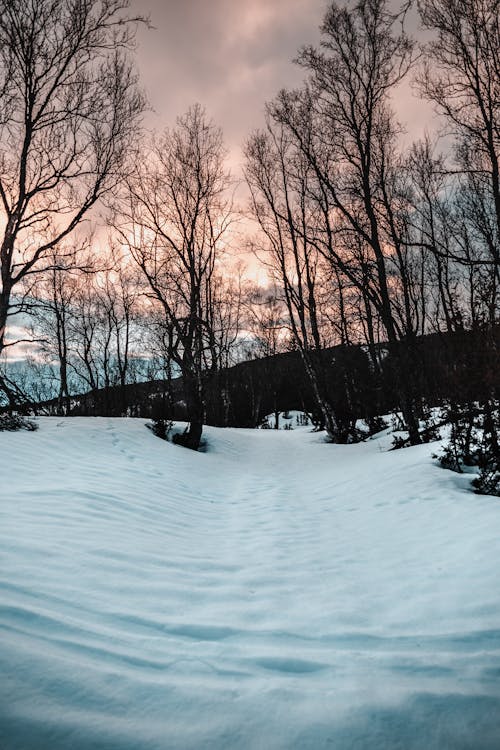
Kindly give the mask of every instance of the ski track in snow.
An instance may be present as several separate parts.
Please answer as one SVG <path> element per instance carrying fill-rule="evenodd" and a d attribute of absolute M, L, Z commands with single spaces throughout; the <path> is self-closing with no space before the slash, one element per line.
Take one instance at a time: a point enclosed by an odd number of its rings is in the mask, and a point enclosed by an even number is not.
<path fill-rule="evenodd" d="M 194 750 L 200 748 L 386 750 L 500 750 L 500 500 L 468 492 L 469 479 L 437 468 L 431 458 L 435 445 L 386 453 L 390 435 L 355 446 L 331 446 L 306 428 L 288 432 L 206 428 L 208 452 L 196 454 L 159 440 L 144 428 L 144 420 L 42 418 L 39 433 L 0 434 L 0 750 Z"/>

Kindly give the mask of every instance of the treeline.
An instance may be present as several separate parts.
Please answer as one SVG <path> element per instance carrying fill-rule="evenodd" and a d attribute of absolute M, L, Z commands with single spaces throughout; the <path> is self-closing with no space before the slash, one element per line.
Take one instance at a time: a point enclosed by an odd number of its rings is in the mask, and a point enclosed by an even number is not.
<path fill-rule="evenodd" d="M 323 21 L 321 46 L 300 49 L 297 60 L 307 76 L 301 89 L 281 92 L 267 107 L 266 128 L 250 137 L 246 149 L 248 182 L 252 192 L 253 211 L 266 238 L 267 261 L 283 291 L 291 327 L 331 440 L 342 442 L 357 439 L 349 408 L 340 410 L 331 400 L 323 353 L 333 331 L 343 344 L 365 343 L 376 378 L 381 365 L 376 342 L 384 339 L 391 359 L 395 398 L 413 446 L 426 439 L 430 431 L 422 426 L 422 404 L 433 391 L 418 337 L 431 332 L 445 333 L 448 339 L 463 340 L 462 331 L 469 330 L 474 346 L 468 372 L 449 359 L 452 376 L 445 396 L 447 417 L 452 426 L 452 442 L 444 463 L 460 470 L 465 462 L 479 464 L 489 492 L 500 487 L 499 424 L 499 358 L 496 331 L 499 311 L 500 187 L 500 3 L 480 0 L 422 0 L 417 4 L 421 25 L 431 35 L 431 42 L 418 46 L 404 31 L 406 9 L 394 13 L 384 0 L 367 0 L 350 7 L 330 6 Z M 391 105 L 409 75 L 423 99 L 430 101 L 440 116 L 447 147 L 441 152 L 428 136 L 404 150 L 401 145 L 401 129 Z"/>
<path fill-rule="evenodd" d="M 406 32 L 408 6 L 398 13 L 384 0 L 362 0 L 344 7 L 331 2 L 323 21 L 321 46 L 301 48 L 296 61 L 305 73 L 301 88 L 281 91 L 267 106 L 265 128 L 252 134 L 245 145 L 245 175 L 251 196 L 249 211 L 255 227 L 250 244 L 268 274 L 268 285 L 260 288 L 246 282 L 237 252 L 249 243 L 238 230 L 233 181 L 227 170 L 222 134 L 197 104 L 161 135 L 145 138 L 137 124 L 145 104 L 123 50 L 132 45 L 137 20 L 123 15 L 127 2 L 78 3 L 78 14 L 67 0 L 42 1 L 28 11 L 21 2 L 3 3 L 2 60 L 10 112 L 28 112 L 28 116 L 5 116 L 1 142 L 9 145 L 1 191 L 7 219 L 2 251 L 2 295 L 0 301 L 0 353 L 9 343 L 5 336 L 7 316 L 18 311 L 29 312 L 40 353 L 57 366 L 59 409 L 66 410 L 72 390 L 84 382 L 91 391 L 159 376 L 168 383 L 181 376 L 187 428 L 178 441 L 196 450 L 213 397 L 227 422 L 232 406 L 227 372 L 238 361 L 288 350 L 297 352 L 319 419 L 333 442 L 357 441 L 356 419 L 361 413 L 359 392 L 370 393 L 371 415 L 385 408 L 385 390 L 390 390 L 392 407 L 401 413 L 412 445 L 428 438 L 421 417 L 436 399 L 446 407 L 450 422 L 462 425 L 464 408 L 472 421 L 464 429 L 488 438 L 481 455 L 496 461 L 498 421 L 498 342 L 500 262 L 500 0 L 421 0 L 418 4 L 419 21 L 430 41 L 419 45 Z M 426 137 L 406 148 L 392 104 L 410 80 L 421 98 L 432 103 L 442 124 L 441 139 Z M 111 247 L 106 258 L 69 239 L 93 205 L 106 199 Z M 359 388 L 355 356 L 332 369 L 331 348 L 361 354 L 367 387 Z M 421 338 L 431 334 L 441 341 L 435 376 Z M 59 54 L 42 56 L 46 66 L 26 53 L 35 38 L 40 50 L 55 46 Z M 14 404 L 18 386 L 3 374 L 3 390 Z M 105 90 L 91 75 L 97 60 L 104 67 Z M 40 24 L 39 12 L 47 11 L 51 37 Z M 463 342 L 463 357 L 446 342 Z M 470 383 L 461 363 L 471 361 Z M 25 66 L 12 62 L 24 54 Z"/>
<path fill-rule="evenodd" d="M 301 352 L 332 440 L 349 440 L 349 427 L 330 404 L 320 353 L 334 330 L 342 343 L 365 342 L 376 372 L 380 365 L 375 343 L 384 338 L 394 366 L 394 389 L 413 445 L 421 441 L 418 419 L 422 367 L 416 342 L 418 336 L 430 331 L 456 332 L 464 328 L 480 332 L 476 345 L 488 347 L 483 377 L 489 379 L 490 397 L 496 398 L 498 352 L 485 331 L 492 330 L 498 318 L 500 198 L 498 178 L 499 118 L 499 44 L 498 5 L 475 0 L 424 0 L 419 6 L 422 25 L 434 33 L 436 40 L 419 49 L 402 30 L 403 13 L 392 13 L 384 0 L 369 0 L 349 9 L 331 5 L 324 20 L 322 47 L 301 49 L 298 59 L 308 78 L 300 90 L 282 92 L 268 105 L 266 129 L 253 135 L 247 146 L 247 177 L 252 190 L 254 212 L 266 237 L 269 262 L 282 288 L 297 347 Z M 418 66 L 416 79 L 422 97 L 430 99 L 443 116 L 453 142 L 448 159 L 436 152 L 428 137 L 402 152 L 400 145 L 401 128 L 390 105 L 421 52 L 426 64 Z"/>
<path fill-rule="evenodd" d="M 205 424 L 223 427 L 258 427 L 268 415 L 295 409 L 308 413 L 317 429 L 324 429 L 324 420 L 300 353 L 296 350 L 244 361 L 218 371 L 204 373 L 205 408 Z M 462 330 L 451 334 L 431 334 L 416 339 L 420 364 L 418 417 L 423 441 L 436 438 L 439 421 L 445 422 L 445 415 L 438 421 L 428 405 L 442 406 L 449 403 L 450 394 L 458 394 L 461 403 L 474 404 L 488 397 L 488 385 L 483 376 L 485 364 L 481 357 L 486 348 L 474 332 Z M 329 399 L 337 414 L 344 414 L 350 425 L 350 433 L 355 440 L 361 440 L 386 426 L 379 416 L 398 411 L 398 401 L 394 386 L 396 367 L 385 345 L 376 345 L 380 350 L 381 366 L 378 373 L 373 372 L 370 354 L 363 345 L 337 346 L 322 351 Z M 70 395 L 66 405 L 66 413 L 78 416 L 129 416 L 165 420 L 171 419 L 185 421 L 189 418 L 181 376 L 168 379 L 145 380 L 105 386 Z M 58 397 L 48 399 L 37 399 L 29 405 L 30 412 L 41 415 L 61 415 L 61 405 Z M 494 335 L 498 346 L 500 330 L 497 326 Z M 38 386 L 42 378 L 37 375 L 35 382 Z"/>

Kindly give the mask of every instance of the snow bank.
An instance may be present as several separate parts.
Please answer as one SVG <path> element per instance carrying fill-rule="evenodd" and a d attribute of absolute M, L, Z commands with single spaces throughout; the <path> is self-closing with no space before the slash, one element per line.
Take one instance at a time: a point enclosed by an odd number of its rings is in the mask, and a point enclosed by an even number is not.
<path fill-rule="evenodd" d="M 438 468 L 431 460 L 432 445 L 386 453 L 389 436 L 350 446 L 331 446 L 309 431 L 207 430 L 208 451 L 199 455 L 159 440 L 144 428 L 144 420 L 41 418 L 39 433 L 0 434 L 1 477 L 0 496 L 0 747 L 4 750 L 142 750 L 227 749 L 496 750 L 500 747 L 500 500 L 469 493 L 467 479 Z"/>

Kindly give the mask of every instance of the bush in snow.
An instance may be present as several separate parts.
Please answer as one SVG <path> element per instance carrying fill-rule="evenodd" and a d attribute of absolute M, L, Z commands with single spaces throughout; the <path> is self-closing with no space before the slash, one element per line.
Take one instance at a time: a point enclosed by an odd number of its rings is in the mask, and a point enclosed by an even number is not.
<path fill-rule="evenodd" d="M 439 440 L 441 438 L 440 427 L 443 423 L 441 419 L 441 414 L 439 409 L 432 410 L 424 407 L 423 411 L 422 420 L 420 424 L 420 435 L 423 443 L 427 443 Z"/>
<path fill-rule="evenodd" d="M 450 424 L 450 437 L 441 454 L 436 456 L 443 467 L 462 474 L 464 467 L 478 466 L 480 458 L 481 434 L 480 430 L 481 426 L 480 411 L 472 404 L 458 404 L 451 402 L 445 412 L 445 421 Z"/>
<path fill-rule="evenodd" d="M 477 494 L 486 494 L 500 497 L 500 461 L 497 457 L 496 460 L 492 460 L 489 464 L 482 469 L 479 475 L 472 483 Z"/>
<path fill-rule="evenodd" d="M 449 407 L 447 416 L 451 424 L 450 438 L 438 459 L 443 467 L 462 473 L 466 467 L 478 467 L 479 475 L 472 483 L 477 493 L 500 496 L 500 447 L 499 443 L 500 427 L 500 410 L 498 402 L 491 399 L 480 404 L 453 405 Z"/>
<path fill-rule="evenodd" d="M 164 403 L 156 404 L 153 409 L 152 422 L 146 425 L 156 436 L 164 440 L 168 440 L 174 423 L 167 417 L 167 410 Z"/>
<path fill-rule="evenodd" d="M 422 418 L 419 422 L 419 436 L 422 443 L 429 443 L 440 439 L 440 427 L 443 423 L 442 421 L 438 422 L 437 416 L 438 412 L 423 408 Z M 393 439 L 392 449 L 396 450 L 406 447 L 410 447 L 411 443 L 409 436 L 402 436 L 396 435 Z M 395 431 L 408 431 L 399 415 L 394 415 L 392 419 L 392 426 Z"/>
<path fill-rule="evenodd" d="M 392 450 L 398 450 L 409 446 L 409 442 L 408 439 L 402 436 L 394 436 L 393 438 L 391 451 Z"/>
<path fill-rule="evenodd" d="M 38 424 L 22 415 L 12 413 L 14 414 L 0 414 L 0 431 L 17 431 L 21 430 L 34 431 L 38 429 Z"/>
<path fill-rule="evenodd" d="M 488 401 L 483 405 L 482 414 L 482 439 L 480 444 L 478 465 L 480 469 L 479 475 L 473 482 L 473 486 L 478 494 L 487 494 L 500 496 L 500 447 L 499 443 L 500 427 L 500 411 L 499 404 Z"/>
<path fill-rule="evenodd" d="M 173 422 L 169 420 L 161 418 L 157 418 L 152 421 L 150 427 L 154 435 L 164 440 L 168 440 L 170 434 L 173 426 Z"/>

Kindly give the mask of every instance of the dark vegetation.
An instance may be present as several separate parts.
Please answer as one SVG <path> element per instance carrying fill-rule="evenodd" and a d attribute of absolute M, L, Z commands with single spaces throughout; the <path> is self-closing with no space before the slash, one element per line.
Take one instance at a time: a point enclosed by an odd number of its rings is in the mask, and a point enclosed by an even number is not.
<path fill-rule="evenodd" d="M 216 426 L 257 427 L 268 414 L 294 409 L 312 414 L 315 424 L 324 428 L 321 413 L 300 354 L 294 351 L 239 363 L 223 371 L 226 395 L 222 400 L 219 386 L 221 373 L 204 373 L 204 390 L 206 394 L 206 423 Z M 483 357 L 495 358 L 500 342 L 500 329 L 495 330 L 494 351 L 478 356 L 478 352 L 491 343 L 483 331 L 463 331 L 450 334 L 433 334 L 416 339 L 416 349 L 419 365 L 415 372 L 414 390 L 420 395 L 419 422 L 429 421 L 428 405 L 442 407 L 442 424 L 471 424 L 467 445 L 471 444 L 474 423 L 482 413 L 479 404 L 485 402 L 490 391 L 499 387 L 484 378 Z M 378 415 L 398 411 L 398 401 L 394 389 L 394 364 L 384 345 L 380 347 L 380 369 L 374 373 L 369 354 L 363 346 L 338 346 L 323 351 L 327 391 L 336 413 L 354 430 L 355 421 L 363 418 L 375 433 L 379 424 Z M 72 396 L 69 401 L 67 414 L 75 416 L 133 416 L 167 421 L 188 419 L 182 377 L 169 380 L 157 380 L 110 386 Z M 24 401 L 24 409 L 38 415 L 58 415 L 59 399 L 55 398 L 37 403 Z M 425 423 L 420 430 L 423 443 L 436 438 L 436 430 Z M 460 393 L 460 403 L 469 403 L 469 407 L 452 406 L 451 395 Z M 466 462 L 473 459 L 472 448 L 465 448 L 465 442 L 460 454 L 466 454 Z M 459 469 L 458 464 L 449 463 L 449 468 Z"/>
<path fill-rule="evenodd" d="M 28 419 L 25 415 L 16 413 L 15 414 L 9 413 L 0 414 L 0 431 L 6 431 L 11 432 L 20 430 L 35 431 L 38 427 L 37 423 L 32 420 Z"/>

